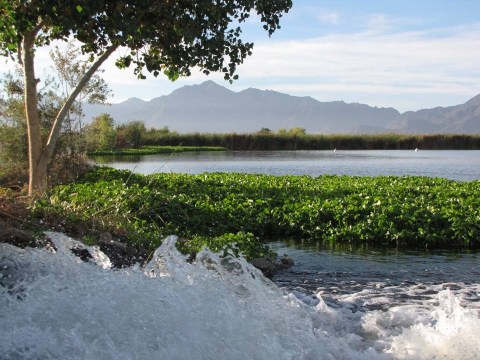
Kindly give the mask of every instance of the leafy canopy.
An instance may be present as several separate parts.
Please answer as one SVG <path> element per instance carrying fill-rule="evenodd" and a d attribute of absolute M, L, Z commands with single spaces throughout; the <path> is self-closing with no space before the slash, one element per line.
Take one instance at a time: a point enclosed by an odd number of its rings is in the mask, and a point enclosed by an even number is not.
<path fill-rule="evenodd" d="M 72 36 L 82 43 L 82 51 L 93 56 L 102 54 L 110 45 L 129 48 L 127 54 L 120 57 L 116 63 L 119 68 L 134 67 L 134 74 L 143 79 L 145 70 L 157 76 L 162 72 L 173 80 L 180 76 L 190 76 L 190 68 L 198 66 L 207 74 L 212 71 L 222 71 L 226 80 L 236 79 L 235 70 L 251 52 L 254 43 L 244 42 L 240 38 L 242 31 L 239 25 L 254 13 L 258 15 L 263 24 L 264 29 L 271 35 L 279 26 L 280 17 L 292 7 L 292 0 L 115 0 L 111 1 L 99 0 L 76 0 L 72 1 L 54 0 L 0 0 L 0 55 L 16 57 L 22 37 L 40 26 L 42 30 L 36 38 L 36 47 L 48 45 L 53 40 L 65 40 Z"/>

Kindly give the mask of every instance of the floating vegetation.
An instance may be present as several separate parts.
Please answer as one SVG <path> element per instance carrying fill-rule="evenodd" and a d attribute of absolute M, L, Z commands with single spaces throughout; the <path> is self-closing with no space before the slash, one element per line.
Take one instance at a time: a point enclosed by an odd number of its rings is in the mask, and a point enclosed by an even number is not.
<path fill-rule="evenodd" d="M 279 176 L 231 173 L 177 174 L 156 174 L 147 176 L 108 168 L 98 168 L 91 172 L 80 182 L 54 188 L 47 200 L 37 203 L 36 209 L 45 215 L 56 213 L 68 224 L 87 223 L 91 228 L 118 234 L 126 241 L 155 249 L 163 237 L 172 234 L 191 240 L 183 242 L 185 251 L 197 251 L 204 244 L 216 251 L 235 243 L 248 258 L 267 253 L 264 239 L 299 238 L 331 244 L 367 244 L 394 247 L 427 248 L 478 248 L 480 244 L 480 181 L 460 182 L 438 178 L 381 176 L 377 177 L 358 177 L 325 175 L 315 178 L 308 176 Z"/>

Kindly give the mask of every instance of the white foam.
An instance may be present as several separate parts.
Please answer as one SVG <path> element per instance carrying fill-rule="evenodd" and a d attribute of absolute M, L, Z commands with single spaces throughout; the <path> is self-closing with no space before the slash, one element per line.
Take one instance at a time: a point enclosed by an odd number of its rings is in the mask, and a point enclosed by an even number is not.
<path fill-rule="evenodd" d="M 471 310 L 461 307 L 459 301 L 450 290 L 443 290 L 438 294 L 439 303 L 437 307 L 429 314 L 425 318 L 423 322 L 416 321 L 408 328 L 404 329 L 401 334 L 393 338 L 389 352 L 395 354 L 398 359 L 475 359 L 479 357 L 480 351 L 480 343 L 478 340 L 478 335 L 480 331 L 480 321 L 478 311 Z"/>
<path fill-rule="evenodd" d="M 68 250 L 74 241 L 58 234 L 50 233 L 58 249 L 55 255 L 43 250 L 20 250 L 0 243 L 0 333 L 0 353 L 3 359 L 34 359 L 43 358 L 64 359 L 370 359 L 430 359 L 434 358 L 473 359 L 480 350 L 474 336 L 480 331 L 478 311 L 463 308 L 449 290 L 439 293 L 438 303 L 393 307 L 387 311 L 353 312 L 344 304 L 336 309 L 326 304 L 321 295 L 285 294 L 244 260 L 231 257 L 222 258 L 204 249 L 193 264 L 188 264 L 175 247 L 176 237 L 167 238 L 144 269 L 111 270 L 102 254 L 96 256 L 98 265 L 80 261 Z"/>

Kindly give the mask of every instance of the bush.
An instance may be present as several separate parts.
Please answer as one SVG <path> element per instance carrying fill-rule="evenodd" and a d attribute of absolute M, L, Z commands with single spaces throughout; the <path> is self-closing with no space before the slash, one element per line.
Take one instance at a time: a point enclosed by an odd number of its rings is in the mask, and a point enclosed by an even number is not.
<path fill-rule="evenodd" d="M 26 182 L 28 182 L 28 163 L 26 133 L 24 127 L 3 125 L 0 128 L 0 185 L 5 186 L 17 186 Z"/>

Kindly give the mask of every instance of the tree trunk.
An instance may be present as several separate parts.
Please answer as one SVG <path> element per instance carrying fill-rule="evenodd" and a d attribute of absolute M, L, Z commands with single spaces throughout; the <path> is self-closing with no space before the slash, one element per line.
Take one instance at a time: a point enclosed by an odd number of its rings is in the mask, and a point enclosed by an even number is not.
<path fill-rule="evenodd" d="M 46 188 L 46 167 L 41 160 L 43 147 L 42 142 L 42 138 L 40 122 L 37 100 L 37 85 L 38 81 L 35 76 L 34 61 L 34 50 L 33 46 L 36 35 L 40 28 L 24 35 L 21 46 L 22 50 L 21 52 L 22 56 L 21 63 L 23 68 L 25 89 L 25 107 L 28 139 L 29 161 L 29 195 L 36 197 L 42 196 L 45 192 Z"/>
<path fill-rule="evenodd" d="M 25 102 L 29 156 L 29 194 L 33 199 L 41 197 L 45 195 L 47 188 L 47 177 L 48 165 L 53 157 L 54 151 L 60 132 L 63 120 L 70 110 L 75 100 L 78 95 L 101 65 L 116 49 L 118 45 L 112 45 L 93 63 L 91 67 L 84 75 L 57 115 L 45 145 L 43 143 L 38 107 L 37 96 L 37 85 L 38 81 L 35 76 L 34 61 L 34 43 L 36 35 L 40 30 L 42 25 L 40 24 L 33 30 L 24 36 L 21 45 L 21 64 L 23 68 L 25 88 Z"/>

